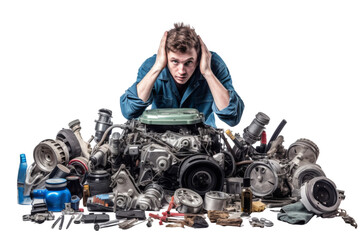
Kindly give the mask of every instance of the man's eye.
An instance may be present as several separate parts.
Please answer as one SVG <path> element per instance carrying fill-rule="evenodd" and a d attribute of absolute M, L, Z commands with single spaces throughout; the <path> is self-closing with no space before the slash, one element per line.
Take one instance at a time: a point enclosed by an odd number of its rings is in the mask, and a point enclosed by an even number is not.
<path fill-rule="evenodd" d="M 172 60 L 173 65 L 174 64 L 177 64 L 179 62 L 175 60 Z"/>
<path fill-rule="evenodd" d="M 193 62 L 194 61 L 189 61 L 184 64 L 187 66 L 188 66 L 192 64 Z"/>

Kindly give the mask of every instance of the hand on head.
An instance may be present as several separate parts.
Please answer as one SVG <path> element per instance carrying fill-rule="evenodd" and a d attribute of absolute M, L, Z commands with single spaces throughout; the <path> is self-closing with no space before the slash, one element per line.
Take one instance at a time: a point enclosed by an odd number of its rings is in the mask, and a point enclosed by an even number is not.
<path fill-rule="evenodd" d="M 159 71 L 160 69 L 160 71 L 166 67 L 167 63 L 166 43 L 168 33 L 167 31 L 166 31 L 163 36 L 161 40 L 159 48 L 157 54 L 155 65 L 156 66 Z"/>
<path fill-rule="evenodd" d="M 200 36 L 198 36 L 199 41 L 200 41 L 201 48 L 201 52 L 200 67 L 199 65 L 201 74 L 203 75 L 211 73 L 211 54 L 202 40 Z"/>

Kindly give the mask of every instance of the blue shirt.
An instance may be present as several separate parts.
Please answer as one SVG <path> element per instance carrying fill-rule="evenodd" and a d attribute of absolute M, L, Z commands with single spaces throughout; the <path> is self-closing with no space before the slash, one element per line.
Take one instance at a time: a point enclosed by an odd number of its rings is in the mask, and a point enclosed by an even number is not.
<path fill-rule="evenodd" d="M 229 92 L 230 98 L 229 105 L 220 112 L 217 108 L 206 80 L 200 72 L 199 65 L 189 80 L 189 85 L 181 98 L 173 78 L 167 66 L 161 71 L 154 84 L 152 91 L 148 100 L 144 102 L 138 97 L 137 90 L 137 85 L 146 75 L 155 63 L 156 55 L 149 58 L 142 64 L 138 71 L 137 81 L 121 96 L 120 101 L 121 110 L 124 117 L 128 119 L 138 118 L 148 106 L 152 104 L 152 109 L 161 108 L 194 108 L 203 113 L 205 117 L 205 123 L 216 128 L 214 113 L 217 114 L 218 118 L 230 126 L 234 126 L 238 124 L 241 118 L 244 108 L 244 103 L 240 97 L 233 88 L 231 76 L 225 64 L 218 54 L 212 52 L 211 64 L 211 68 L 214 74 L 222 84 Z"/>

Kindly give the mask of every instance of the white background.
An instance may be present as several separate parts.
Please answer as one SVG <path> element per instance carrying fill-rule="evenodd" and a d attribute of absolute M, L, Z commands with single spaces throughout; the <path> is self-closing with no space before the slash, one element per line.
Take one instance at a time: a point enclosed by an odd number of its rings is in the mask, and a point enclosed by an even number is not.
<path fill-rule="evenodd" d="M 242 122 L 231 131 L 241 133 L 260 110 L 272 118 L 267 128 L 269 138 L 282 119 L 286 119 L 288 123 L 282 132 L 286 147 L 300 138 L 307 138 L 315 142 L 320 148 L 318 163 L 339 188 L 345 190 L 346 198 L 340 205 L 360 222 L 359 199 L 359 110 L 360 50 L 360 5 L 358 1 L 193 1 L 76 1 L 0 1 L 0 25 L 1 135 L 1 227 L 3 236 L 8 233 L 15 237 L 64 239 L 68 237 L 145 238 L 222 238 L 261 238 L 313 239 L 317 237 L 328 237 L 354 239 L 359 232 L 339 219 L 314 218 L 305 226 L 294 226 L 276 220 L 276 214 L 268 211 L 259 216 L 265 216 L 275 223 L 274 227 L 266 229 L 251 228 L 246 219 L 242 228 L 222 227 L 211 224 L 210 229 L 168 229 L 155 223 L 153 228 L 149 229 L 142 225 L 127 231 L 112 228 L 95 232 L 90 225 L 73 226 L 67 231 L 50 230 L 51 222 L 40 225 L 22 221 L 22 215 L 30 213 L 30 206 L 17 205 L 16 182 L 20 153 L 26 153 L 29 164 L 33 162 L 32 153 L 35 146 L 44 139 L 54 139 L 58 131 L 67 126 L 71 120 L 80 119 L 82 126 L 82 135 L 86 141 L 94 134 L 95 120 L 101 107 L 113 110 L 113 123 L 124 123 L 119 104 L 119 98 L 136 79 L 137 69 L 144 60 L 156 52 L 163 32 L 172 28 L 174 22 L 184 22 L 194 27 L 209 49 L 218 53 L 227 64 L 233 78 L 233 85 L 246 104 Z M 217 120 L 218 127 L 224 128 L 228 127 Z"/>

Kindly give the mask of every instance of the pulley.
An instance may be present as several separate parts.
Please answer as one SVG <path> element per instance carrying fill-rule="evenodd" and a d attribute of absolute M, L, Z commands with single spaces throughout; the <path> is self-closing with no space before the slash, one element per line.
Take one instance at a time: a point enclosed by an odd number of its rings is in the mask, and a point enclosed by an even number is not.
<path fill-rule="evenodd" d="M 211 191 L 221 191 L 223 187 L 224 183 L 224 172 L 222 168 L 217 164 L 217 162 L 210 157 L 205 155 L 195 155 L 183 161 L 179 169 L 179 179 L 180 187 L 190 189 L 194 191 L 203 196 L 206 192 Z"/>
<path fill-rule="evenodd" d="M 197 193 L 196 192 L 189 189 L 184 188 L 180 188 L 175 191 L 174 196 L 174 201 L 176 206 L 176 210 L 181 213 L 198 213 L 202 210 L 203 206 L 203 200 L 201 196 Z"/>
<path fill-rule="evenodd" d="M 267 162 L 259 161 L 254 162 L 245 170 L 244 178 L 250 178 L 251 185 L 251 189 L 254 195 L 260 197 L 266 196 L 272 194 L 278 188 L 278 184 L 279 180 L 278 175 L 284 174 L 280 166 L 276 161 L 272 160 L 265 161 Z"/>
<path fill-rule="evenodd" d="M 144 190 L 144 193 L 139 195 L 137 201 L 136 206 L 142 210 L 154 210 L 158 211 L 162 207 L 161 203 L 164 196 L 164 192 L 163 188 L 159 185 L 155 183 L 150 183 L 152 184 L 147 185 Z"/>
<path fill-rule="evenodd" d="M 55 141 L 51 139 L 47 139 L 39 143 L 35 148 L 33 153 L 34 159 L 39 169 L 44 172 L 50 172 L 55 168 L 57 164 L 65 164 L 69 159 L 68 151 L 65 146 L 65 145 L 60 143 L 59 141 Z"/>
<path fill-rule="evenodd" d="M 79 142 L 73 131 L 69 129 L 63 129 L 59 131 L 56 137 L 56 140 L 58 140 L 64 143 L 66 146 L 68 150 L 69 154 L 69 158 L 72 159 L 81 156 L 81 152 L 82 152 L 80 143 Z"/>

